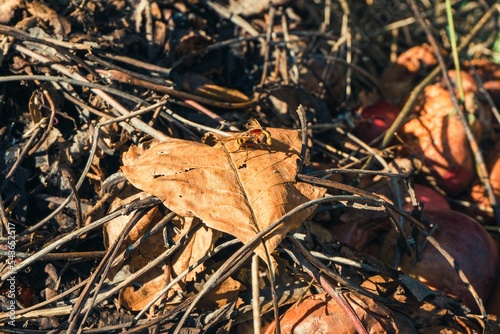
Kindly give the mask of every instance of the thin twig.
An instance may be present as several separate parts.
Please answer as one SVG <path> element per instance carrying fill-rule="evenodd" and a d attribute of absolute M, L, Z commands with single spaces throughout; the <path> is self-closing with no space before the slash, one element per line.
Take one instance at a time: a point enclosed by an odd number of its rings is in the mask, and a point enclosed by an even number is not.
<path fill-rule="evenodd" d="M 308 164 L 309 156 L 307 144 L 308 135 L 307 130 L 307 124 L 306 113 L 304 107 L 301 105 L 299 105 L 296 112 L 297 112 L 299 118 L 301 129 L 301 149 L 300 156 L 301 158 L 299 163 L 298 172 L 299 173 L 301 172 L 305 164 Z"/>
<path fill-rule="evenodd" d="M 98 145 L 99 132 L 101 127 L 111 124 L 115 123 L 119 123 L 128 119 L 138 116 L 155 109 L 157 107 L 166 103 L 166 101 L 162 101 L 150 106 L 131 113 L 127 115 L 122 116 L 97 124 L 95 128 L 91 148 L 89 153 L 89 157 L 81 175 L 78 181 L 75 185 L 76 190 L 80 189 L 92 164 L 93 158 L 96 153 Z M 73 196 L 73 190 L 68 197 L 55 209 L 46 217 L 37 223 L 31 226 L 20 233 L 20 236 L 23 236 L 33 232 L 44 225 L 58 213 L 67 206 Z"/>
<path fill-rule="evenodd" d="M 22 149 L 20 154 L 8 172 L 0 186 L 0 189 L 3 190 L 6 185 L 15 174 L 21 165 L 24 160 L 29 154 L 30 149 L 35 143 L 35 141 L 44 129 L 46 127 L 46 123 L 47 119 L 45 118 L 34 126 L 35 128 L 31 136 Z"/>
<path fill-rule="evenodd" d="M 79 325 L 77 333 L 80 334 L 83 328 L 82 325 L 85 324 L 92 307 L 88 307 L 85 312 L 81 310 L 83 308 L 84 302 L 90 299 L 90 305 L 94 305 L 100 290 L 111 268 L 112 260 L 117 256 L 121 246 L 129 232 L 146 213 L 146 209 L 142 208 L 134 213 L 107 251 L 106 254 L 90 277 L 88 282 L 78 297 L 70 314 L 67 321 L 69 324 L 67 331 L 69 333 L 73 333 L 76 326 Z M 93 295 L 88 299 L 92 289 Z M 156 201 L 153 205 L 157 204 L 161 201 Z M 155 207 L 147 209 L 155 210 Z M 80 319 L 83 313 L 82 319 Z"/>
<path fill-rule="evenodd" d="M 190 100 L 216 107 L 227 109 L 242 109 L 251 107 L 257 103 L 259 99 L 259 94 L 256 94 L 245 102 L 226 102 L 213 100 L 193 94 L 177 90 L 171 87 L 150 82 L 132 76 L 126 73 L 115 70 L 99 70 L 97 71 L 111 80 L 145 88 L 158 92 L 167 94 L 185 100 Z"/>
<path fill-rule="evenodd" d="M 423 227 L 423 225 L 406 212 L 395 207 L 391 204 L 385 201 L 380 199 L 369 193 L 363 191 L 363 195 L 368 193 L 368 197 L 339 195 L 328 195 L 324 197 L 306 202 L 298 206 L 291 210 L 257 234 L 253 238 L 237 251 L 227 260 L 226 260 L 204 285 L 202 290 L 198 294 L 192 301 L 184 314 L 177 324 L 174 334 L 178 334 L 186 321 L 188 316 L 201 299 L 209 292 L 240 267 L 250 256 L 252 251 L 269 235 L 285 221 L 294 215 L 304 210 L 318 205 L 322 203 L 332 202 L 355 203 L 362 203 L 366 209 L 366 205 L 372 205 L 371 209 L 378 207 L 393 210 L 407 219 L 417 226 Z M 346 189 L 356 188 L 345 185 L 340 185 Z M 307 179 L 306 175 L 301 177 Z"/>
<path fill-rule="evenodd" d="M 254 254 L 252 258 L 251 272 L 252 292 L 252 303 L 253 325 L 253 333 L 260 334 L 262 326 L 261 322 L 260 311 L 260 297 L 259 274 L 259 255 Z"/>
<path fill-rule="evenodd" d="M 204 3 L 222 17 L 229 20 L 244 30 L 252 36 L 258 36 L 259 32 L 250 24 L 246 21 L 240 16 L 236 14 L 231 12 L 223 6 L 213 1 L 209 0 L 204 0 L 203 3 Z M 262 39 L 261 43 L 263 44 L 265 43 Z"/>
<path fill-rule="evenodd" d="M 34 154 L 38 148 L 42 145 L 49 135 L 54 123 L 55 113 L 56 115 L 56 110 L 55 105 L 52 99 L 52 98 L 46 89 L 43 89 L 42 92 L 44 96 L 46 101 L 48 101 L 51 112 L 47 122 L 47 126 L 44 133 L 35 145 L 33 145 L 33 146 L 28 153 L 30 156 Z"/>
<path fill-rule="evenodd" d="M 261 46 L 264 59 L 263 60 L 263 66 L 260 84 L 260 87 L 264 85 L 267 78 L 267 73 L 269 65 L 270 59 L 269 61 L 271 51 L 270 44 L 272 31 L 273 31 L 274 22 L 274 18 L 276 13 L 276 9 L 272 2 L 269 8 L 269 12 L 267 18 L 268 22 L 266 32 L 266 37 Z"/>
<path fill-rule="evenodd" d="M 50 64 L 50 67 L 59 72 L 65 75 L 81 81 L 88 81 L 87 79 L 78 73 L 70 70 L 62 65 L 55 63 L 50 59 L 26 48 L 20 45 L 15 45 L 14 48 L 18 51 L 35 59 L 43 63 Z M 141 120 L 133 117 L 130 121 L 137 129 L 144 132 L 161 141 L 167 139 L 166 135 L 157 130 L 152 128 Z M 103 99 L 112 106 L 122 115 L 127 115 L 131 112 L 128 110 L 102 90 L 93 88 L 92 91 Z"/>
<path fill-rule="evenodd" d="M 210 258 L 217 254 L 228 247 L 238 244 L 241 241 L 234 239 L 223 244 L 218 246 L 213 250 L 209 252 L 201 258 L 187 268 L 181 273 L 171 280 L 164 288 L 157 292 L 156 297 L 152 298 L 134 318 L 131 325 L 133 327 L 138 320 L 155 304 L 157 300 L 170 290 L 173 286 L 183 279 L 188 274 L 193 270 Z"/>
<path fill-rule="evenodd" d="M 40 260 L 41 257 L 49 253 L 63 245 L 68 242 L 77 238 L 85 233 L 90 231 L 101 226 L 108 221 L 112 219 L 122 215 L 127 211 L 127 206 L 107 216 L 79 229 L 67 234 L 59 239 L 53 242 L 53 243 L 42 248 L 39 251 L 15 266 L 11 273 L 10 271 L 6 272 L 0 276 L 0 281 L 2 282 L 6 280 L 13 272 L 19 272 L 23 269 L 32 264 Z"/>
<path fill-rule="evenodd" d="M 37 75 L 12 75 L 10 76 L 4 76 L 0 77 L 0 82 L 25 81 L 30 80 L 68 83 L 74 85 L 98 89 L 142 105 L 147 105 L 146 101 L 131 94 L 126 93 L 121 90 L 100 84 L 64 77 L 57 76 Z"/>

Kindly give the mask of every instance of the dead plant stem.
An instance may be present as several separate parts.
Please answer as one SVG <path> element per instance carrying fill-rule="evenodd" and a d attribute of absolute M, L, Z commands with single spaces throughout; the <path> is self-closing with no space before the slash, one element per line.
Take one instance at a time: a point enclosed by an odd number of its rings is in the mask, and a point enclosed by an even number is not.
<path fill-rule="evenodd" d="M 78 73 L 70 70 L 64 66 L 53 62 L 51 59 L 41 55 L 21 45 L 15 45 L 14 48 L 18 51 L 43 63 L 50 64 L 50 67 L 59 72 L 74 79 L 82 81 L 88 81 L 87 79 Z M 137 129 L 144 132 L 161 141 L 165 140 L 167 136 L 159 131 L 150 127 L 140 119 L 132 118 L 130 121 Z M 131 112 L 128 110 L 106 93 L 101 90 L 93 88 L 92 91 L 112 106 L 122 115 L 127 115 Z"/>
<path fill-rule="evenodd" d="M 253 325 L 253 330 L 255 334 L 260 334 L 262 326 L 261 322 L 260 309 L 260 297 L 259 274 L 259 257 L 256 253 L 252 257 L 251 271 L 252 293 L 252 303 Z"/>

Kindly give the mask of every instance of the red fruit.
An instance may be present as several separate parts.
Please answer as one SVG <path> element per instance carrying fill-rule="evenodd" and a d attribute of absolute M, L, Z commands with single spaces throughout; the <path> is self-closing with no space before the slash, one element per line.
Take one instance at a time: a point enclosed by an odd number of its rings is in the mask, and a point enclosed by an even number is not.
<path fill-rule="evenodd" d="M 424 211 L 430 210 L 434 210 L 451 209 L 449 204 L 446 199 L 446 198 L 430 187 L 419 184 L 414 184 L 414 188 L 417 201 L 422 203 L 424 206 Z M 410 212 L 413 208 L 411 204 L 411 200 L 409 195 L 405 197 L 406 203 L 403 207 Z"/>
<path fill-rule="evenodd" d="M 475 204 L 469 208 L 466 208 L 468 214 L 472 216 L 477 215 L 481 217 L 486 224 L 495 224 L 493 211 L 491 210 L 491 204 L 483 185 L 477 181 L 472 187 L 469 194 L 470 200 Z M 489 174 L 490 182 L 498 205 L 500 201 L 500 145 L 496 145 L 495 147 L 485 149 L 487 153 L 485 157 L 486 161 L 486 166 Z"/>
<path fill-rule="evenodd" d="M 329 296 L 324 293 L 306 297 L 300 304 L 291 306 L 280 319 L 281 333 L 285 334 L 298 333 L 332 334 L 343 333 L 357 333 L 354 326 L 344 310 Z M 401 332 L 411 332 L 410 328 L 396 317 L 389 308 L 365 296 L 358 296 L 351 292 L 346 292 L 345 296 L 353 310 L 369 333 L 395 333 L 401 330 Z M 272 322 L 263 332 L 266 334 L 274 333 L 276 324 Z"/>
<path fill-rule="evenodd" d="M 500 64 L 498 64 L 486 59 L 472 59 L 474 60 L 464 62 L 464 70 L 468 71 L 470 75 L 474 76 L 476 72 L 482 80 L 484 89 L 488 91 L 494 102 L 496 106 L 500 106 Z M 475 69 L 475 71 L 472 70 L 472 65 Z M 484 96 L 480 98 L 484 100 Z"/>
<path fill-rule="evenodd" d="M 383 217 L 372 215 L 364 215 L 358 219 L 350 220 L 345 217 L 341 217 L 341 221 L 336 220 L 330 225 L 330 229 L 338 240 L 343 242 L 355 248 L 360 251 L 370 255 L 377 256 L 379 251 L 381 237 L 389 231 L 393 225 L 386 216 Z M 428 210 L 435 210 L 450 209 L 450 205 L 444 197 L 433 189 L 429 187 L 419 184 L 415 184 L 414 187 L 417 201 L 424 204 L 424 213 Z M 409 195 L 403 197 L 405 202 L 403 209 L 410 211 L 413 209 Z M 352 214 L 345 214 L 350 218 L 356 217 Z"/>
<path fill-rule="evenodd" d="M 485 301 L 493 287 L 497 273 L 498 251 L 492 238 L 480 224 L 468 216 L 453 210 L 426 211 L 423 216 L 439 226 L 433 236 L 442 248 L 453 257 L 481 298 Z M 427 243 L 417 262 L 413 265 L 413 258 L 403 254 L 398 268 L 405 273 L 419 280 L 431 288 L 459 299 L 476 313 L 479 309 L 472 296 L 454 268 L 447 261 L 437 248 Z M 392 229 L 384 240 L 381 252 L 381 258 L 390 264 L 393 260 L 397 239 L 397 233 Z M 423 237 L 418 239 L 418 244 L 422 245 Z"/>
<path fill-rule="evenodd" d="M 362 120 L 358 125 L 356 131 L 359 137 L 366 142 L 372 141 L 386 131 L 393 123 L 400 111 L 397 107 L 387 102 L 381 100 L 370 106 L 362 108 L 360 112 L 361 114 Z"/>
<path fill-rule="evenodd" d="M 465 130 L 454 111 L 449 92 L 438 83 L 425 88 L 424 93 L 425 100 L 418 113 L 418 117 L 410 120 L 403 126 L 401 135 L 405 140 L 406 147 L 410 148 L 412 154 L 420 155 L 424 164 L 431 171 L 440 187 L 452 196 L 463 192 L 472 181 L 474 176 L 474 165 L 469 143 Z M 474 101 L 474 93 L 469 93 L 468 100 Z"/>
<path fill-rule="evenodd" d="M 500 277 L 497 277 L 497 279 L 495 283 L 495 286 L 492 291 L 489 297 L 486 305 L 486 309 L 488 314 L 492 314 L 497 316 L 497 318 L 500 318 Z M 500 251 L 500 244 L 498 238 L 494 240 L 498 250 Z"/>
<path fill-rule="evenodd" d="M 500 201 L 500 145 L 494 147 L 494 153 L 489 157 L 488 162 L 488 167 L 490 180 L 494 193 L 496 197 L 497 201 Z"/>

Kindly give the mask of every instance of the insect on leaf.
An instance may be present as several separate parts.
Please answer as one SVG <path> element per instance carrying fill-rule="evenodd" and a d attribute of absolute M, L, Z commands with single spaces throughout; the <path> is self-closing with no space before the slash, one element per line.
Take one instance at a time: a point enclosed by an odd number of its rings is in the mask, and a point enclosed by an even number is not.
<path fill-rule="evenodd" d="M 169 209 L 181 216 L 197 216 L 209 227 L 233 235 L 244 243 L 295 207 L 311 199 L 322 197 L 326 193 L 324 189 L 295 181 L 298 170 L 301 146 L 300 131 L 272 128 L 267 129 L 272 137 L 272 145 L 268 148 L 240 148 L 236 140 L 219 142 L 212 146 L 195 142 L 172 138 L 153 146 L 138 157 L 133 149 L 124 154 L 122 170 L 129 181 L 135 186 L 160 198 Z M 287 232 L 297 227 L 313 212 L 314 207 L 301 212 L 287 220 L 266 243 L 266 248 L 270 252 L 275 249 Z M 265 249 L 261 246 L 255 250 L 265 260 Z"/>

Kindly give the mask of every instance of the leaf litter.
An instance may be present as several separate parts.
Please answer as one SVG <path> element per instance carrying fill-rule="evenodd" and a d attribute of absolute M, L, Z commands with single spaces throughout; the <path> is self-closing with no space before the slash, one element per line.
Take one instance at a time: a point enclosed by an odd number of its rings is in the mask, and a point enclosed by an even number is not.
<path fill-rule="evenodd" d="M 323 196 L 325 191 L 305 183 L 296 182 L 300 158 L 301 144 L 300 130 L 268 129 L 272 137 L 272 144 L 268 151 L 264 149 L 241 149 L 234 140 L 223 143 L 219 140 L 213 147 L 203 144 L 172 138 L 152 146 L 135 160 L 133 151 L 124 155 L 122 170 L 129 181 L 138 188 L 162 199 L 166 207 L 181 216 L 192 216 L 200 218 L 208 227 L 233 235 L 245 243 L 293 208 L 306 202 Z M 264 244 L 269 254 L 275 249 L 287 232 L 298 227 L 315 209 L 310 208 L 286 220 Z M 264 248 L 260 246 L 257 251 L 264 261 L 268 261 Z"/>
<path fill-rule="evenodd" d="M 494 23 L 499 4 L 490 1 L 452 4 L 460 51 L 467 50 L 472 60 L 463 58 L 461 78 L 452 67 L 445 69 L 439 57 L 448 57 L 452 45 L 444 21 L 444 4 L 421 4 L 381 1 L 330 2 L 284 1 L 174 1 L 168 2 L 144 1 L 24 2 L 12 0 L 0 4 L 1 96 L 1 262 L 0 322 L 5 332 L 18 328 L 51 331 L 127 331 L 155 330 L 159 332 L 286 332 L 295 327 L 311 333 L 321 318 L 322 332 L 476 332 L 497 333 L 500 298 L 494 277 L 486 282 L 470 271 L 476 263 L 493 276 L 498 275 L 498 255 L 495 247 L 498 219 L 496 166 L 498 146 L 498 92 L 500 71 L 493 52 L 499 29 Z M 425 217 L 453 216 L 460 210 L 480 237 L 474 250 L 455 247 L 470 244 L 472 233 L 465 228 L 457 232 L 452 247 L 440 238 L 439 222 Z M 429 248 L 440 258 L 447 286 L 466 286 L 463 299 L 455 300 L 453 291 L 425 286 L 425 271 Z M 396 258 L 417 264 L 407 270 L 380 252 L 388 244 Z M 321 311 L 298 323 L 295 310 L 309 314 L 312 307 Z M 242 130 L 248 119 L 258 119 L 261 125 Z M 332 319 L 341 319 L 333 327 L 326 327 Z M 424 25 L 432 24 L 434 39 Z M 473 258 L 483 248 L 480 262 Z"/>

